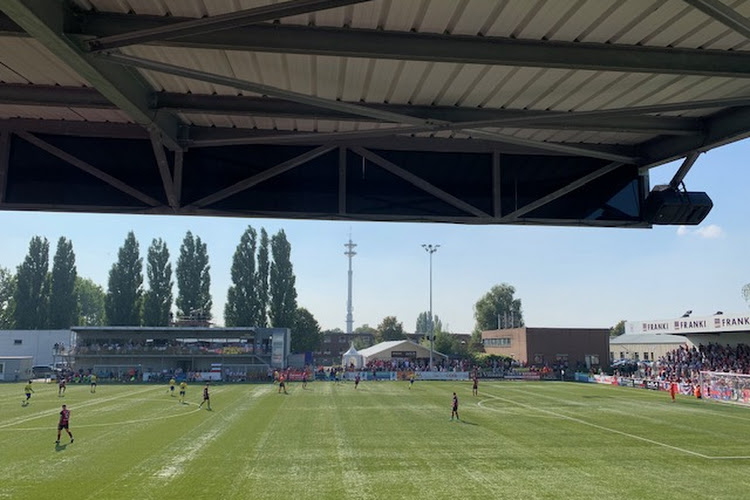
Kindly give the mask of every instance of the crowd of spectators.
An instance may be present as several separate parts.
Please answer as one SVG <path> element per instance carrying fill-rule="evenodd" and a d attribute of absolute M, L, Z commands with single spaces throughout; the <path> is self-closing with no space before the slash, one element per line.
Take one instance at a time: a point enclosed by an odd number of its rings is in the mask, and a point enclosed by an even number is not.
<path fill-rule="evenodd" d="M 419 372 L 428 370 L 429 360 L 421 359 L 416 360 L 400 359 L 392 359 L 390 360 L 371 360 L 360 370 L 369 372 L 414 371 Z M 461 359 L 433 359 L 434 371 L 447 372 L 458 372 L 469 371 L 473 366 L 469 360 Z M 352 366 L 347 368 L 353 369 Z"/>
<path fill-rule="evenodd" d="M 660 380 L 698 380 L 700 371 L 709 371 L 742 374 L 750 374 L 750 346 L 743 344 L 738 344 L 734 346 L 710 343 L 706 345 L 701 344 L 697 347 L 689 347 L 681 346 L 659 359 L 655 367 L 651 369 L 650 376 L 656 375 Z"/>
<path fill-rule="evenodd" d="M 185 342 L 175 340 L 161 343 L 142 341 L 130 341 L 125 342 L 93 343 L 79 344 L 72 349 L 72 355 L 113 355 L 155 353 L 164 354 L 191 355 L 214 354 L 223 355 L 256 354 L 270 354 L 271 344 L 256 346 L 254 344 L 242 343 L 212 342 L 207 341 Z"/>

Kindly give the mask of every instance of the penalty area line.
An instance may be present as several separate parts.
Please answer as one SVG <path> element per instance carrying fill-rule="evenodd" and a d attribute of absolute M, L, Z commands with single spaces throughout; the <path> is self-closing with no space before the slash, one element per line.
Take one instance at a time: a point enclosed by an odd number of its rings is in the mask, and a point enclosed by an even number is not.
<path fill-rule="evenodd" d="M 709 460 L 750 459 L 750 456 L 711 456 L 690 450 L 671 445 L 648 438 L 592 423 L 578 418 L 547 410 L 513 400 L 490 394 L 486 394 L 492 399 L 498 400 L 517 405 L 535 411 L 552 415 L 556 417 L 574 422 L 608 432 L 662 447 L 690 455 Z M 484 399 L 476 404 L 481 408 L 493 411 L 493 409 L 481 404 L 488 399 Z"/>

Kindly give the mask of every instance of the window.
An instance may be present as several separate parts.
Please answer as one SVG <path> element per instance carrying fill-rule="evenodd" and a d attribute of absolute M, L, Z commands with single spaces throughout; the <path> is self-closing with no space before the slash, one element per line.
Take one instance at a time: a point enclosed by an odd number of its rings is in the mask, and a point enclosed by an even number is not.
<path fill-rule="evenodd" d="M 0 363 L 0 374 L 3 374 L 4 372 L 4 363 Z"/>
<path fill-rule="evenodd" d="M 483 343 L 485 346 L 496 347 L 509 347 L 511 344 L 511 338 L 507 337 L 502 338 L 494 338 L 484 339 Z"/>
<path fill-rule="evenodd" d="M 649 354 L 648 352 L 644 352 L 643 355 L 643 359 L 647 361 L 649 360 Z"/>
<path fill-rule="evenodd" d="M 342 336 L 339 336 L 338 338 L 338 342 L 341 343 L 346 343 L 346 337 Z"/>
<path fill-rule="evenodd" d="M 624 359 L 625 358 L 624 354 L 625 353 L 621 351 L 619 354 L 620 359 Z"/>
<path fill-rule="evenodd" d="M 14 339 L 14 345 L 22 345 L 22 339 Z"/>
<path fill-rule="evenodd" d="M 329 337 L 324 337 L 324 338 L 323 342 L 326 343 L 331 343 L 331 338 Z"/>

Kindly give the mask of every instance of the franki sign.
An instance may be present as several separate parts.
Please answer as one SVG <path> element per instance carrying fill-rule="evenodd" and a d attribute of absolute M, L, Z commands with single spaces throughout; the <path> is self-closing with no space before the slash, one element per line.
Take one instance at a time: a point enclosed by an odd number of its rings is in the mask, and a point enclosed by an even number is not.
<path fill-rule="evenodd" d="M 715 315 L 707 317 L 682 318 L 667 320 L 635 321 L 627 321 L 625 325 L 626 333 L 636 334 L 645 333 L 681 334 L 690 333 L 708 333 L 737 332 L 750 332 L 750 315 Z"/>

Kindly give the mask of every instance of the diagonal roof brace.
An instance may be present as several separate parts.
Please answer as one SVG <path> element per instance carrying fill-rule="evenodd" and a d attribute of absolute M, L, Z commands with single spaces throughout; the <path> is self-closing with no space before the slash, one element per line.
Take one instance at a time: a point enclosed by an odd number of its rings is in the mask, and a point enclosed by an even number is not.
<path fill-rule="evenodd" d="M 637 163 L 641 159 L 632 157 L 609 153 L 574 145 L 530 140 L 474 128 L 474 123 L 465 122 L 457 124 L 439 120 L 430 120 L 371 108 L 357 104 L 321 98 L 235 78 L 178 66 L 158 61 L 120 54 L 104 53 L 106 58 L 115 62 L 136 67 L 217 84 L 283 98 L 291 101 L 359 115 L 407 125 L 415 125 L 419 133 L 439 129 L 462 129 L 484 139 L 505 143 L 526 146 L 533 146 L 541 150 L 547 150 L 628 163 Z M 394 128 L 381 135 L 387 135 L 414 132 L 406 127 L 402 129 Z M 476 122 L 485 126 L 485 122 Z"/>
<path fill-rule="evenodd" d="M 119 108 L 129 115 L 132 120 L 149 130 L 158 133 L 167 147 L 172 150 L 182 149 L 178 137 L 178 130 L 181 123 L 177 117 L 168 112 L 155 113 L 149 109 L 149 100 L 152 90 L 148 84 L 138 73 L 96 58 L 84 53 L 77 44 L 64 34 L 63 29 L 69 22 L 72 14 L 66 7 L 64 2 L 40 0 L 3 0 L 1 9 L 17 24 Z"/>
<path fill-rule="evenodd" d="M 86 45 L 89 51 L 101 51 L 129 45 L 140 44 L 161 40 L 166 40 L 207 33 L 245 26 L 252 24 L 268 21 L 365 2 L 371 0 L 291 0 L 283 2 L 199 19 L 182 21 L 177 23 L 139 30 L 127 33 L 102 37 L 87 41 Z"/>
<path fill-rule="evenodd" d="M 722 24 L 723 24 L 748 39 L 750 39 L 750 19 L 743 16 L 734 9 L 718 0 L 682 0 Z"/>

